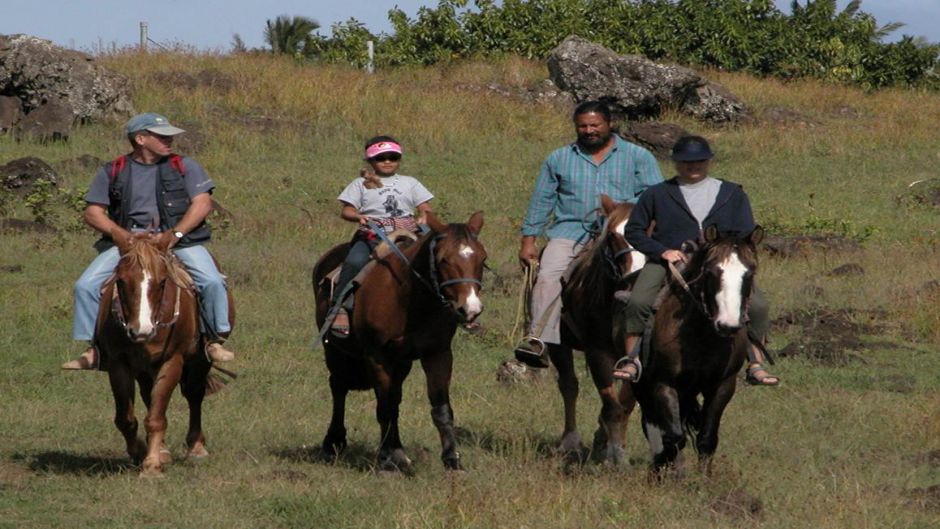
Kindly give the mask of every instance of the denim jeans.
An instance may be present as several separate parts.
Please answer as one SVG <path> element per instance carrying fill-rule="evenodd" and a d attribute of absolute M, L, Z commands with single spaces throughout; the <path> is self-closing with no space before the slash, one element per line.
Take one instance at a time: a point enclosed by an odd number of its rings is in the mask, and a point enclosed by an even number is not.
<path fill-rule="evenodd" d="M 230 331 L 231 327 L 228 318 L 228 300 L 225 281 L 207 250 L 201 244 L 184 248 L 174 248 L 173 252 L 178 257 L 192 277 L 198 291 L 203 324 L 211 338 Z M 100 291 L 104 282 L 114 271 L 120 259 L 118 247 L 111 247 L 98 255 L 86 269 L 74 285 L 74 304 L 73 339 L 89 341 L 93 339 L 100 300 Z"/>
<path fill-rule="evenodd" d="M 335 289 L 332 300 L 334 304 L 338 301 L 346 286 L 362 269 L 369 261 L 373 249 L 375 245 L 365 240 L 356 238 L 354 241 L 344 261 Z"/>

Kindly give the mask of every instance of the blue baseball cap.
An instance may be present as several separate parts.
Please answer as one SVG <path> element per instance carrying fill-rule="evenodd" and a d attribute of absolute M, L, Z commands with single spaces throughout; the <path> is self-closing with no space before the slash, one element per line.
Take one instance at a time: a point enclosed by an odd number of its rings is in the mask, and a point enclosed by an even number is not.
<path fill-rule="evenodd" d="M 714 154 L 710 148 L 709 144 L 705 138 L 698 136 L 683 136 L 675 144 L 672 150 L 671 158 L 673 161 L 688 162 L 694 162 L 707 160 L 712 158 Z"/>
<path fill-rule="evenodd" d="M 164 136 L 172 136 L 180 134 L 186 131 L 170 124 L 169 120 L 164 116 L 154 113 L 143 113 L 132 117 L 127 123 L 125 128 L 127 134 L 130 134 L 142 131 L 147 131 Z"/>

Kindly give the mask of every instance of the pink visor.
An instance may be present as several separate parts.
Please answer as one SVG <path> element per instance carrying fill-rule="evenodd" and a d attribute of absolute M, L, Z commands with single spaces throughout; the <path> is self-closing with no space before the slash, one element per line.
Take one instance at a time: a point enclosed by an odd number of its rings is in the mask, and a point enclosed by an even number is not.
<path fill-rule="evenodd" d="M 398 143 L 386 141 L 382 141 L 370 146 L 366 149 L 366 159 L 370 159 L 381 154 L 390 152 L 400 154 L 402 153 L 402 149 Z"/>

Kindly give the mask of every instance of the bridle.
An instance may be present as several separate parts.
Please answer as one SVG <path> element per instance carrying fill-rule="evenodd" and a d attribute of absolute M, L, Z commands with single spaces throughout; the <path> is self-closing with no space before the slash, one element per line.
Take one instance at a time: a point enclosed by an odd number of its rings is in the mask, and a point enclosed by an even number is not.
<path fill-rule="evenodd" d="M 148 338 L 152 338 L 159 329 L 173 326 L 178 320 L 180 312 L 181 296 L 182 288 L 171 280 L 165 278 L 160 299 L 161 303 L 151 320 L 153 330 Z M 113 281 L 111 309 L 112 314 L 125 332 L 129 332 L 129 328 L 125 311 L 124 304 L 119 293 L 120 287 L 119 280 Z M 163 315 L 161 311 L 164 305 L 162 302 L 165 295 L 167 281 L 175 288 L 175 297 L 173 313 L 169 321 L 160 321 Z"/>

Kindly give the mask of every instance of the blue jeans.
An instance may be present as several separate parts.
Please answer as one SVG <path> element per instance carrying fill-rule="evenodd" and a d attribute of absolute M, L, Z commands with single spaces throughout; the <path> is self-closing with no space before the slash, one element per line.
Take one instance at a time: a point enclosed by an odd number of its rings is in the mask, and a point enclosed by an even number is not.
<path fill-rule="evenodd" d="M 181 261 L 194 280 L 199 296 L 203 324 L 211 337 L 230 332 L 231 328 L 228 318 L 228 300 L 225 281 L 207 250 L 201 244 L 184 248 L 174 248 L 173 252 Z M 98 255 L 86 269 L 74 285 L 74 306 L 73 339 L 89 341 L 93 339 L 100 300 L 100 291 L 104 282 L 114 271 L 120 259 L 118 247 L 111 247 Z"/>
<path fill-rule="evenodd" d="M 375 245 L 368 241 L 359 238 L 355 238 L 345 259 L 335 287 L 333 298 L 333 303 L 341 301 L 339 298 L 346 286 L 362 269 L 369 261 L 372 250 Z"/>

